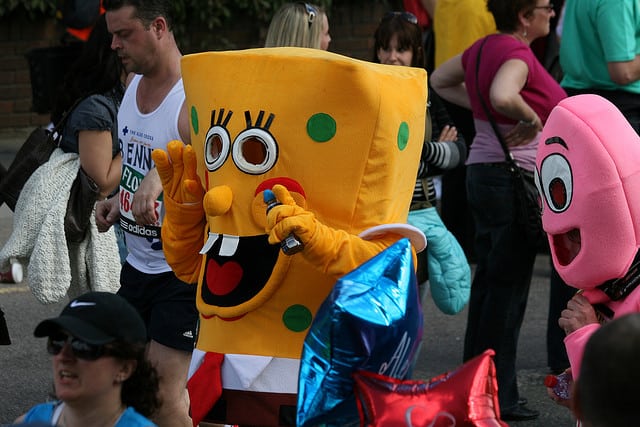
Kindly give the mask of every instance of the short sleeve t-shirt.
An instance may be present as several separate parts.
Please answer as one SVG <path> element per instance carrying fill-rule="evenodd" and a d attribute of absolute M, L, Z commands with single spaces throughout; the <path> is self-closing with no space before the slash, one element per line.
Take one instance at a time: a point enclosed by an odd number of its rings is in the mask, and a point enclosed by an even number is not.
<path fill-rule="evenodd" d="M 619 0 L 582 0 L 566 2 L 563 21 L 562 40 L 560 47 L 560 61 L 564 75 L 561 83 L 564 88 L 581 89 L 623 90 L 634 93 L 640 93 L 640 80 L 624 85 L 619 85 L 613 82 L 608 70 L 607 62 L 624 62 L 633 60 L 640 52 L 640 5 L 639 1 Z"/>
<path fill-rule="evenodd" d="M 476 134 L 470 149 L 466 164 L 493 162 L 501 162 L 505 160 L 504 153 L 489 123 L 475 88 L 479 86 L 480 93 L 491 114 L 501 131 L 506 132 L 519 121 L 502 115 L 494 109 L 488 101 L 491 86 L 499 68 L 507 61 L 513 59 L 521 60 L 528 66 L 528 77 L 520 93 L 525 102 L 532 108 L 544 124 L 552 110 L 560 100 L 566 97 L 566 93 L 540 63 L 528 46 L 510 35 L 504 34 L 495 34 L 479 40 L 462 54 L 462 63 L 465 73 L 465 82 L 470 101 L 476 128 Z M 530 170 L 534 169 L 538 138 L 536 138 L 530 143 L 510 148 L 511 153 L 521 167 Z M 484 40 L 486 40 L 481 52 L 478 76 L 476 85 L 476 66 L 479 50 Z"/>
<path fill-rule="evenodd" d="M 499 68 L 507 61 L 513 59 L 519 59 L 525 62 L 529 70 L 526 83 L 520 93 L 524 100 L 538 115 L 544 124 L 551 111 L 559 101 L 566 97 L 566 93 L 540 63 L 527 45 L 507 34 L 495 34 L 487 37 L 485 45 L 482 49 L 478 74 L 478 81 L 480 88 L 480 93 L 497 123 L 508 124 L 514 124 L 518 121 L 507 117 L 494 110 L 488 101 L 491 84 Z M 474 117 L 486 121 L 487 117 L 477 95 L 476 86 L 476 61 L 481 44 L 484 39 L 480 39 L 462 54 L 462 64 L 465 71 L 465 81 Z"/>
<path fill-rule="evenodd" d="M 111 131 L 112 135 L 112 156 L 115 156 L 120 150 L 117 131 L 117 113 L 122 96 L 118 91 L 115 90 L 106 94 L 97 94 L 91 95 L 79 102 L 75 108 L 70 114 L 63 130 L 60 147 L 63 151 L 71 153 L 78 153 L 78 135 L 80 131 Z"/>
<path fill-rule="evenodd" d="M 435 61 L 436 67 L 468 48 L 473 42 L 485 36 L 496 32 L 496 27 L 493 15 L 488 11 L 485 0 L 437 0 L 434 13 L 439 17 L 433 23 L 435 35 Z"/>
<path fill-rule="evenodd" d="M 39 404 L 31 408 L 25 415 L 24 422 L 44 422 L 51 423 L 51 425 L 56 425 L 59 420 L 64 404 L 58 401 L 56 402 L 50 402 Z M 122 414 L 113 427 L 158 427 L 153 422 L 140 414 L 133 408 L 129 406 Z"/>

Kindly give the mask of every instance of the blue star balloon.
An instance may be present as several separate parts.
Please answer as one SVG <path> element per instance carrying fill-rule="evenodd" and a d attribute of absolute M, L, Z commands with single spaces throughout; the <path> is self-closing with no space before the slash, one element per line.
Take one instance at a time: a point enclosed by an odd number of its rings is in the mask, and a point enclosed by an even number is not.
<path fill-rule="evenodd" d="M 409 379 L 421 343 L 423 320 L 419 299 L 410 243 L 407 239 L 402 239 L 359 267 L 338 280 L 331 293 L 319 308 L 304 342 L 300 368 L 297 410 L 297 426 L 350 426 L 359 424 L 359 417 L 354 391 L 353 373 L 358 370 L 365 370 L 400 379 Z"/>

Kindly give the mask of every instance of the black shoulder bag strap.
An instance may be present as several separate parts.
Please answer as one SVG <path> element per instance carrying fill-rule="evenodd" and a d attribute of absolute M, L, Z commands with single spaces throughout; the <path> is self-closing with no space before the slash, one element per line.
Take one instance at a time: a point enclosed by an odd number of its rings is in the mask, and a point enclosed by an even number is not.
<path fill-rule="evenodd" d="M 486 36 L 483 40 L 478 50 L 475 67 L 475 74 L 476 92 L 482 107 L 503 150 L 506 162 L 517 171 L 519 171 L 519 169 L 509 150 L 505 141 L 499 130 L 497 125 L 493 118 L 493 117 L 481 94 L 479 87 L 479 67 L 482 49 L 489 36 Z"/>
<path fill-rule="evenodd" d="M 59 148 L 62 138 L 62 132 L 67 121 L 70 115 L 75 109 L 80 102 L 88 97 L 80 97 L 74 101 L 70 108 L 65 111 L 59 121 L 50 132 L 49 136 L 51 141 L 53 141 Z"/>
<path fill-rule="evenodd" d="M 63 113 L 58 122 L 49 133 L 49 139 L 55 143 L 56 147 L 60 147 L 60 143 L 62 142 L 62 132 L 71 114 L 81 102 L 88 98 L 88 96 L 82 96 L 75 100 L 67 110 Z"/>

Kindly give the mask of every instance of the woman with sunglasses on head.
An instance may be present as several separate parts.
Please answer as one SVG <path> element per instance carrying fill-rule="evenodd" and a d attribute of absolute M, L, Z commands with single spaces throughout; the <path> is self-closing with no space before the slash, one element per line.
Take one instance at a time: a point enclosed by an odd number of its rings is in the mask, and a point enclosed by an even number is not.
<path fill-rule="evenodd" d="M 421 285 L 427 280 L 427 263 L 432 266 L 430 285 L 432 290 L 431 294 L 438 307 L 447 314 L 454 314 L 460 311 L 467 302 L 470 283 L 470 269 L 463 251 L 457 241 L 446 229 L 435 209 L 436 201 L 436 192 L 432 177 L 445 170 L 461 166 L 466 158 L 466 143 L 451 121 L 441 100 L 433 90 L 429 90 L 425 136 L 408 222 L 422 230 L 426 234 L 429 244 L 426 250 L 418 255 L 418 280 Z M 374 34 L 373 62 L 385 64 L 424 68 L 424 58 L 421 30 L 416 17 L 408 12 L 389 12 L 383 17 Z M 440 278 L 435 275 L 437 271 L 443 272 Z M 447 298 L 440 298 L 445 293 Z"/>
<path fill-rule="evenodd" d="M 467 161 L 467 193 L 476 228 L 475 236 L 477 267 L 472 285 L 463 355 L 465 362 L 489 348 L 494 348 L 500 406 L 503 419 L 512 421 L 534 419 L 540 414 L 526 407 L 518 392 L 516 373 L 516 350 L 527 301 L 538 242 L 528 240 L 515 215 L 514 181 L 505 158 L 501 143 L 492 126 L 493 120 L 511 155 L 522 169 L 532 174 L 535 167 L 535 159 L 540 131 L 552 109 L 566 94 L 538 61 L 529 46 L 532 41 L 548 34 L 554 12 L 549 0 L 488 0 L 487 7 L 494 17 L 498 33 L 478 40 L 463 53 L 450 59 L 435 70 L 431 80 L 433 87 L 443 98 L 472 110 L 476 132 Z"/>
<path fill-rule="evenodd" d="M 274 15 L 268 29 L 265 42 L 265 47 L 302 47 L 328 50 L 331 39 L 329 32 L 329 25 L 326 12 L 321 8 L 315 5 L 308 3 L 297 2 L 295 3 L 285 3 Z"/>
<path fill-rule="evenodd" d="M 58 317 L 45 320 L 39 323 L 34 332 L 35 337 L 48 337 L 47 350 L 52 356 L 53 379 L 56 401 L 36 405 L 18 419 L 15 423 L 41 421 L 64 427 L 145 427 L 156 426 L 148 418 L 159 406 L 157 373 L 145 356 L 147 336 L 145 325 L 139 314 L 128 302 L 118 295 L 104 292 L 89 292 L 74 299 L 66 306 Z"/>

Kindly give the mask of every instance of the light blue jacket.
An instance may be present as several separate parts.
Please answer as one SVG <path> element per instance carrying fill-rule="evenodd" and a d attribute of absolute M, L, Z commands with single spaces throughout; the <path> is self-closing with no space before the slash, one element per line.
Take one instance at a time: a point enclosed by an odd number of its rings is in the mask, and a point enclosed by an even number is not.
<path fill-rule="evenodd" d="M 408 223 L 420 229 L 427 236 L 427 252 L 428 274 L 431 294 L 435 304 L 444 314 L 455 314 L 461 311 L 469 300 L 471 283 L 470 267 L 463 250 L 456 239 L 443 223 L 435 207 L 409 211 Z"/>

